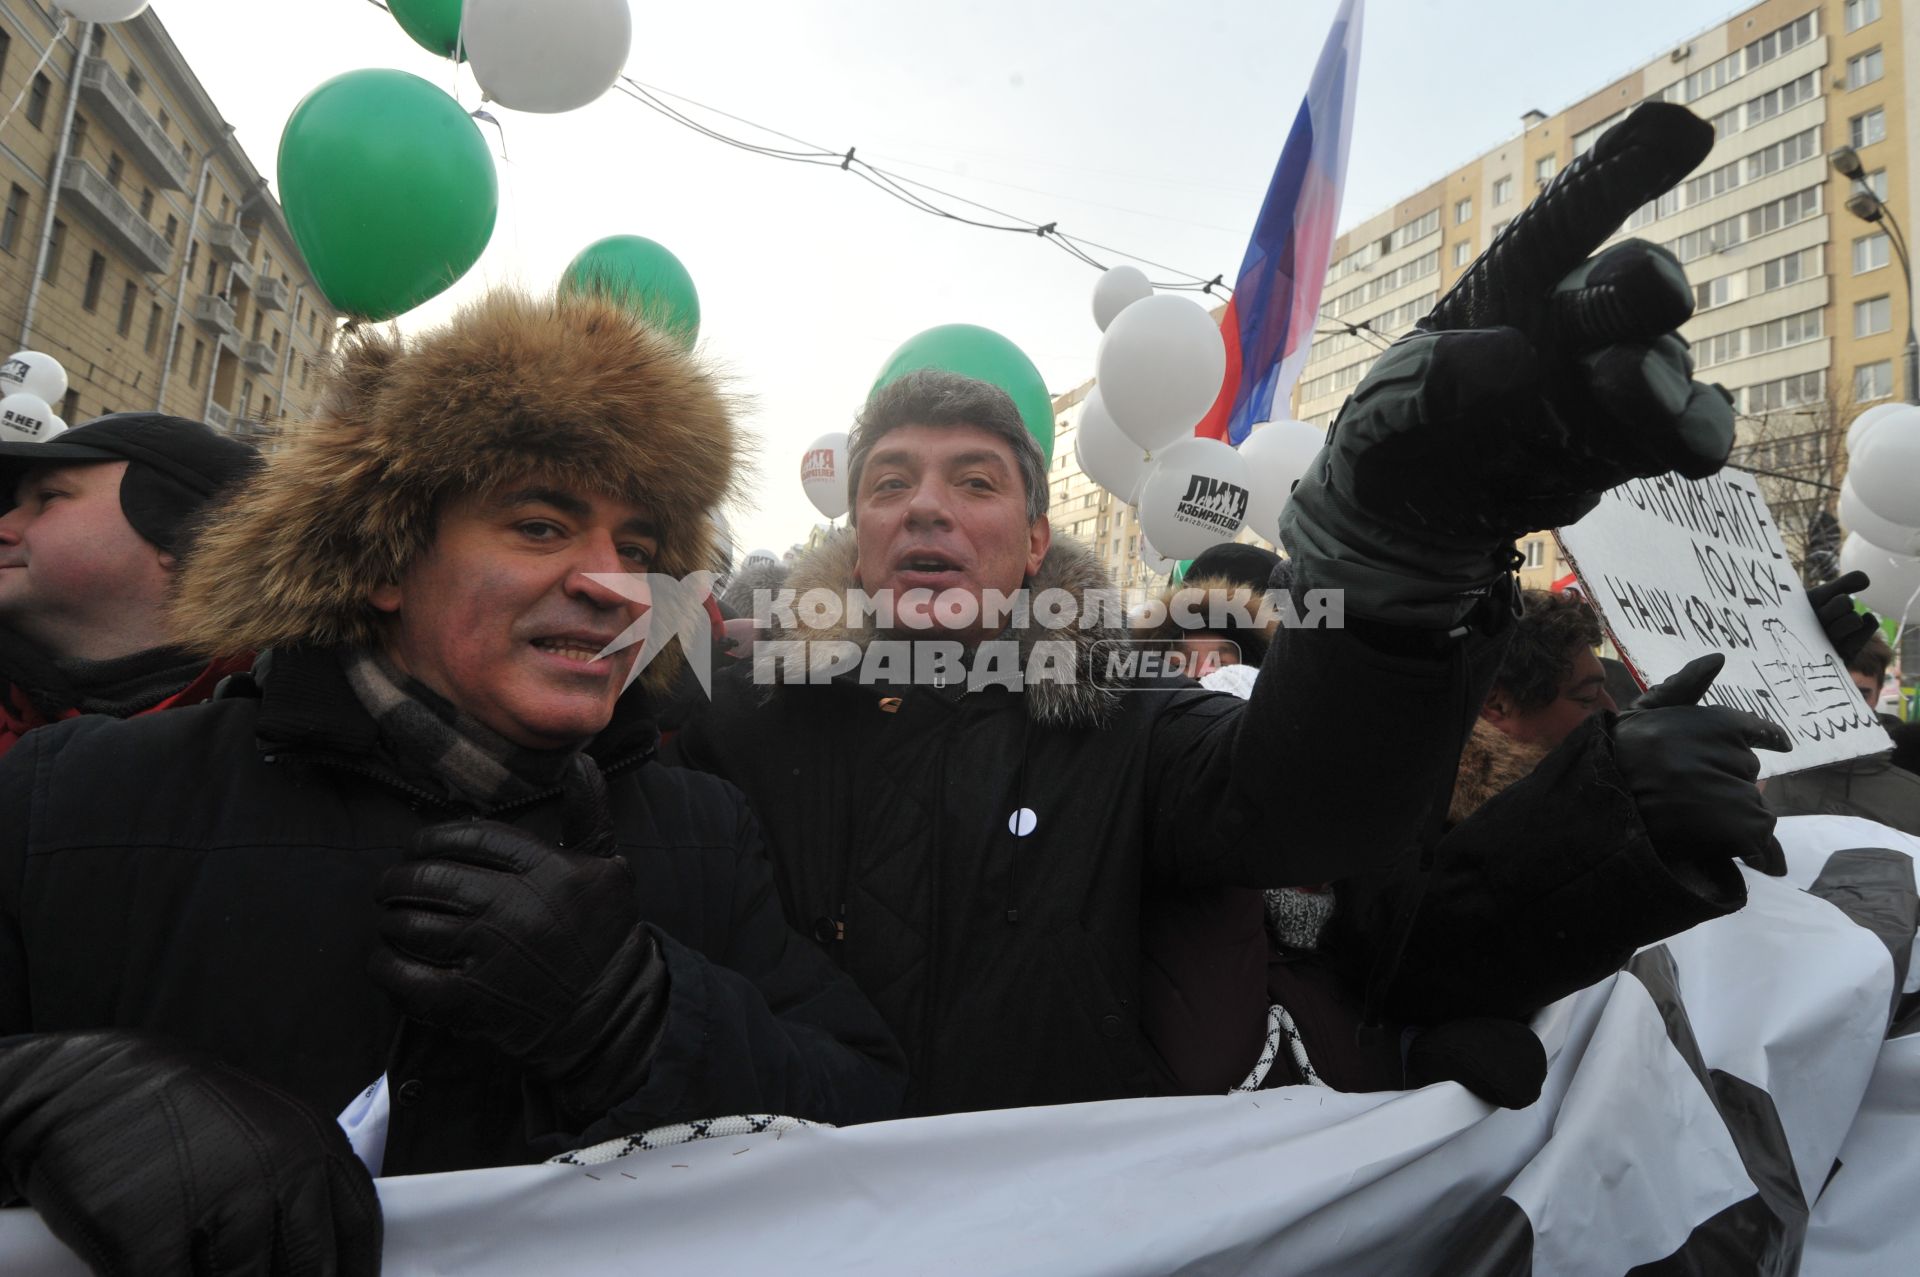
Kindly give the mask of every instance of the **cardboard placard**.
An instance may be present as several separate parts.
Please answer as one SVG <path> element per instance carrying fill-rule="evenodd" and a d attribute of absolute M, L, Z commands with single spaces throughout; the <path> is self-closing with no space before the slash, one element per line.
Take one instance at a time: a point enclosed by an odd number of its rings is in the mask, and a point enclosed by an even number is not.
<path fill-rule="evenodd" d="M 1785 727 L 1795 744 L 1790 754 L 1759 751 L 1763 778 L 1888 750 L 1892 743 L 1822 632 L 1763 497 L 1750 474 L 1730 469 L 1704 480 L 1690 481 L 1673 474 L 1629 482 L 1607 492 L 1591 515 L 1555 534 L 1623 659 L 1645 687 L 1658 683 L 1698 656 L 1723 651 L 1728 661 L 1703 702 L 1746 710 Z"/>

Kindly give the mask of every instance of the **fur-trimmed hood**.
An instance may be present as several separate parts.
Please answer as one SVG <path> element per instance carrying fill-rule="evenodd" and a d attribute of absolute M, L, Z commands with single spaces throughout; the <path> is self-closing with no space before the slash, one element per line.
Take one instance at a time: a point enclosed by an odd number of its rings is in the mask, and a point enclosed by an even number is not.
<path fill-rule="evenodd" d="M 1050 630 L 1031 623 L 1006 635 L 1018 641 L 1023 669 L 1036 641 L 1067 638 L 1075 645 L 1075 678 L 1070 682 L 1037 682 L 1024 689 L 1026 711 L 1035 725 L 1062 728 L 1098 728 L 1110 722 L 1125 681 L 1108 678 L 1095 659 L 1095 645 L 1127 643 L 1127 632 L 1116 624 L 1089 628 L 1077 622 L 1065 630 Z M 1055 536 L 1037 572 L 1024 584 L 1036 594 L 1047 589 L 1064 588 L 1083 601 L 1089 591 L 1114 589 L 1111 578 L 1088 548 L 1066 536 Z M 824 589 L 837 594 L 856 588 L 857 545 L 852 529 L 843 530 L 795 563 L 784 586 L 800 595 L 811 589 Z M 847 640 L 865 646 L 883 635 L 863 619 L 857 627 L 845 616 L 839 625 L 790 631 L 776 625 L 769 638 L 821 641 Z"/>
<path fill-rule="evenodd" d="M 1540 746 L 1525 744 L 1510 737 L 1486 720 L 1478 717 L 1464 746 L 1448 814 L 1449 824 L 1459 824 L 1500 793 L 1532 772 L 1550 751 Z"/>
<path fill-rule="evenodd" d="M 501 290 L 463 309 L 447 326 L 407 339 L 390 330 L 364 329 L 346 336 L 323 404 L 311 418 L 291 425 L 261 471 L 205 523 L 178 584 L 172 616 L 179 641 L 200 653 L 225 654 L 288 645 L 367 644 L 378 632 L 370 592 L 398 578 L 434 538 L 438 509 L 445 500 L 523 478 L 598 492 L 644 505 L 659 530 L 660 554 L 652 570 L 677 576 L 710 564 L 713 529 L 707 513 L 730 494 L 739 446 L 727 401 L 710 375 L 674 341 L 616 306 L 594 297 L 541 298 Z"/>

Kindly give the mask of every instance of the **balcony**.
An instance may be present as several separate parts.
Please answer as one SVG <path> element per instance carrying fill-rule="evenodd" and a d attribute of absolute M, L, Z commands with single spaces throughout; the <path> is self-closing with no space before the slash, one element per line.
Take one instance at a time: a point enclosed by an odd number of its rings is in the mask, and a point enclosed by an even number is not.
<path fill-rule="evenodd" d="M 271 373 L 275 370 L 277 355 L 266 341 L 248 340 L 241 347 L 241 359 L 245 365 L 261 373 Z"/>
<path fill-rule="evenodd" d="M 209 403 L 206 410 L 205 419 L 206 423 L 217 430 L 230 433 L 232 429 L 232 417 L 229 411 L 216 403 Z"/>
<path fill-rule="evenodd" d="M 276 277 L 261 277 L 253 287 L 254 302 L 261 310 L 283 311 L 287 309 L 289 298 L 289 288 L 285 282 Z"/>
<path fill-rule="evenodd" d="M 252 246 L 242 228 L 236 223 L 215 221 L 209 224 L 207 236 L 209 246 L 216 256 L 229 263 L 244 265 L 251 258 Z"/>
<path fill-rule="evenodd" d="M 193 300 L 193 319 L 220 339 L 232 339 L 238 336 L 233 306 L 223 298 L 212 294 L 202 294 Z"/>
<path fill-rule="evenodd" d="M 185 190 L 188 181 L 187 162 L 182 151 L 169 140 L 157 120 L 147 112 L 125 80 L 100 57 L 90 56 L 85 60 L 80 79 L 81 100 L 92 116 L 106 126 L 132 153 L 136 161 L 156 179 L 156 185 L 175 190 Z"/>
<path fill-rule="evenodd" d="M 152 228 L 106 178 L 84 161 L 70 157 L 62 179 L 62 191 L 71 198 L 71 204 L 86 214 L 100 233 L 127 256 L 137 268 L 148 274 L 165 271 L 172 253 L 163 235 Z"/>

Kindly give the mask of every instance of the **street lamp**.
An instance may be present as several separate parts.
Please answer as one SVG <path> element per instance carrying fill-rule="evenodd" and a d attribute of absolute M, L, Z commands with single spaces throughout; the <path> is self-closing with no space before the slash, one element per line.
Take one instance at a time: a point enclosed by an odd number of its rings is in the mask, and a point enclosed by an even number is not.
<path fill-rule="evenodd" d="M 1903 358 L 1907 402 L 1920 405 L 1920 344 L 1916 343 L 1913 309 L 1913 278 L 1904 235 L 1890 209 L 1870 187 L 1864 184 L 1865 171 L 1857 154 L 1852 146 L 1842 146 L 1829 154 L 1830 166 L 1843 177 L 1863 184 L 1846 199 L 1846 207 L 1850 213 L 1868 223 L 1884 223 L 1901 265 L 1907 291 L 1909 322 Z"/>

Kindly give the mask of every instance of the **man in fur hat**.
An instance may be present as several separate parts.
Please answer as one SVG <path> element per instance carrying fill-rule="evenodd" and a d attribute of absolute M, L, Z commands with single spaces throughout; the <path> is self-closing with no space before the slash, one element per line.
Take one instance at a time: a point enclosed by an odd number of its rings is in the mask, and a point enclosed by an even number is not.
<path fill-rule="evenodd" d="M 788 915 L 857 979 L 902 1039 L 910 1064 L 909 1111 L 922 1113 L 1104 1099 L 1164 1090 L 1169 1072 L 1141 1028 L 1141 901 L 1172 889 L 1317 883 L 1376 873 L 1379 908 L 1347 911 L 1370 1008 L 1419 1024 L 1451 1015 L 1402 995 L 1401 964 L 1428 865 L 1466 867 L 1485 844 L 1452 855 L 1442 833 L 1455 762 L 1513 617 L 1512 541 L 1524 530 L 1574 520 L 1627 475 L 1716 470 L 1733 442 L 1725 397 L 1695 381 L 1677 327 L 1692 307 L 1683 272 L 1662 249 L 1632 241 L 1587 260 L 1634 208 L 1678 180 L 1711 147 L 1711 128 L 1680 108 L 1654 103 L 1619 125 L 1511 226 L 1416 333 L 1379 358 L 1290 500 L 1280 531 L 1296 569 L 1292 598 L 1305 618 L 1324 589 L 1344 591 L 1345 627 L 1280 627 L 1249 699 L 1135 681 L 1108 656 L 1125 639 L 1117 618 L 1087 622 L 1084 602 L 1106 579 L 1087 549 L 1051 535 L 1045 462 L 1004 392 L 953 374 L 913 373 L 876 393 L 848 444 L 852 531 L 793 569 L 791 589 L 893 596 L 891 629 L 870 610 L 796 607 L 755 650 L 760 685 L 722 682 L 714 706 L 675 741 L 684 761 L 734 780 L 764 814 Z M 1753 746 L 1785 748 L 1779 729 L 1729 711 L 1670 706 L 1605 727 L 1603 825 L 1633 832 L 1595 866 L 1570 847 L 1455 943 L 1463 962 L 1516 969 L 1494 998 L 1518 1015 L 1615 969 L 1637 946 L 1740 906 L 1745 886 L 1733 856 L 1765 849 L 1773 823 L 1752 792 Z M 1650 802 L 1693 783 L 1727 800 L 1716 824 L 1663 826 Z M 1355 688 L 1379 689 L 1400 714 L 1390 738 L 1353 710 Z M 1010 623 L 986 602 L 1025 587 L 1037 606 Z M 1521 825 L 1491 835 L 1510 845 L 1549 827 Z M 1552 981 L 1533 973 L 1553 953 Z"/>
<path fill-rule="evenodd" d="M 267 652 L 241 694 L 143 721 L 84 719 L 31 734 L 0 767 L 0 1032 L 0 1107 L 0 1196 L 21 1195 L 97 1267 L 128 1272 L 227 1271 L 283 1255 L 287 1272 L 374 1271 L 380 1219 L 369 1179 L 332 1117 L 378 1079 L 391 1108 L 383 1147 L 360 1150 L 393 1174 L 524 1162 L 673 1121 L 759 1111 L 845 1123 L 893 1115 L 903 1086 L 898 1047 L 858 990 L 784 923 L 753 816 L 720 781 L 656 765 L 646 696 L 622 695 L 637 649 L 611 650 L 644 609 L 617 585 L 630 573 L 685 574 L 710 563 L 708 511 L 728 492 L 737 445 L 727 406 L 708 375 L 672 341 L 604 302 L 493 296 L 414 342 L 364 332 L 350 338 L 329 399 L 206 530 L 178 592 L 179 631 L 199 650 Z"/>

